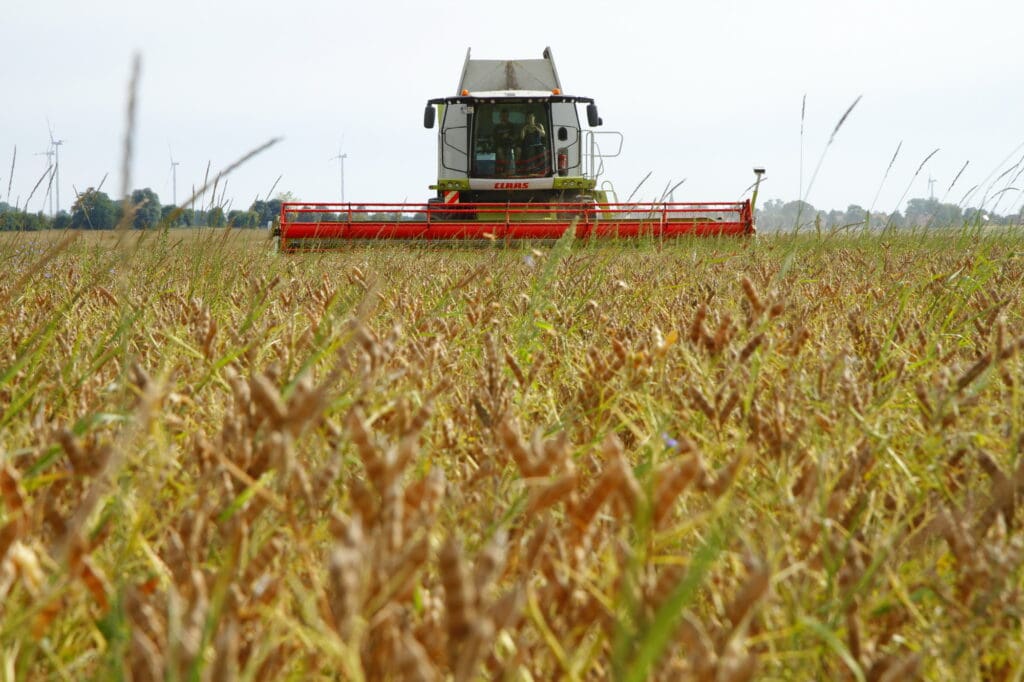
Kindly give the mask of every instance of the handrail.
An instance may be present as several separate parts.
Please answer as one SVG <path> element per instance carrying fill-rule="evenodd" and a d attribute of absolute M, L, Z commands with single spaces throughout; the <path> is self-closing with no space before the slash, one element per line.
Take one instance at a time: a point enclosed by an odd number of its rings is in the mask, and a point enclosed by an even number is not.
<path fill-rule="evenodd" d="M 619 131 L 605 131 L 587 130 L 586 133 L 590 150 L 587 167 L 584 172 L 586 176 L 596 180 L 604 173 L 604 159 L 617 157 L 621 154 L 624 141 L 624 135 Z M 603 153 L 597 140 L 598 135 L 605 136 L 615 136 L 619 142 L 615 152 L 611 153 Z M 599 160 L 599 165 L 594 161 Z"/>

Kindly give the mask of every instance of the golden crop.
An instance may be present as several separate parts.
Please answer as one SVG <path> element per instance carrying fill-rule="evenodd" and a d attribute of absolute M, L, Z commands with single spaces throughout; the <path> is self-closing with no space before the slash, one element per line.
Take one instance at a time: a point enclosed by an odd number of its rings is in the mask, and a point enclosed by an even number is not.
<path fill-rule="evenodd" d="M 237 233 L 0 240 L 0 599 L 0 679 L 260 680 L 267 679 L 523 680 L 586 679 L 1019 679 L 1024 546 L 1016 500 L 1024 488 L 1024 321 L 1021 304 L 1024 254 L 1019 236 L 969 233 L 764 238 L 651 244 L 556 245 L 542 251 L 359 244 L 341 253 L 281 257 Z"/>

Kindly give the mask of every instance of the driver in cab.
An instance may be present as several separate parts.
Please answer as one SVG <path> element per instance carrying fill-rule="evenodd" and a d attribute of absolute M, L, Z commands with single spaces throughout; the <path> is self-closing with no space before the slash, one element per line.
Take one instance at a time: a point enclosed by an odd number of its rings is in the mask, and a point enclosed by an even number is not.
<path fill-rule="evenodd" d="M 514 158 L 516 138 L 516 130 L 514 125 L 509 119 L 509 113 L 507 109 L 502 109 L 499 114 L 499 122 L 493 126 L 493 137 L 495 150 L 496 172 L 498 176 L 509 176 L 514 169 L 515 162 Z"/>
<path fill-rule="evenodd" d="M 523 150 L 523 158 L 530 173 L 542 173 L 545 169 L 545 144 L 546 132 L 544 126 L 536 121 L 536 114 L 530 113 L 520 132 L 520 138 Z"/>

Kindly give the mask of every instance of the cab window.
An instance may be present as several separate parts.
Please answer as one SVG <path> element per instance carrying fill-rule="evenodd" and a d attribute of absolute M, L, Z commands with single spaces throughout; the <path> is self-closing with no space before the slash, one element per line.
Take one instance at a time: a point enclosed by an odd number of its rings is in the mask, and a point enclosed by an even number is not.
<path fill-rule="evenodd" d="M 551 175 L 550 140 L 550 123 L 545 103 L 509 102 L 476 104 L 471 142 L 472 176 L 485 178 L 516 177 L 545 177 Z"/>

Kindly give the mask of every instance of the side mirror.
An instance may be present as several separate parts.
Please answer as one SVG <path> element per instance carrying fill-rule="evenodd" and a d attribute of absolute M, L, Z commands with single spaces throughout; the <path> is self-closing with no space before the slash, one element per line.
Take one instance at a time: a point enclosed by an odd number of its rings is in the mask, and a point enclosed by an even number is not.
<path fill-rule="evenodd" d="M 568 138 L 568 132 L 566 127 L 560 127 L 557 133 L 557 137 L 559 141 L 566 141 Z"/>
<path fill-rule="evenodd" d="M 427 104 L 424 111 L 423 122 L 424 127 L 431 130 L 434 126 L 436 113 L 433 104 Z"/>
<path fill-rule="evenodd" d="M 587 115 L 588 125 L 591 127 L 598 127 L 602 125 L 603 121 L 599 116 L 596 104 L 591 103 L 587 105 Z"/>

